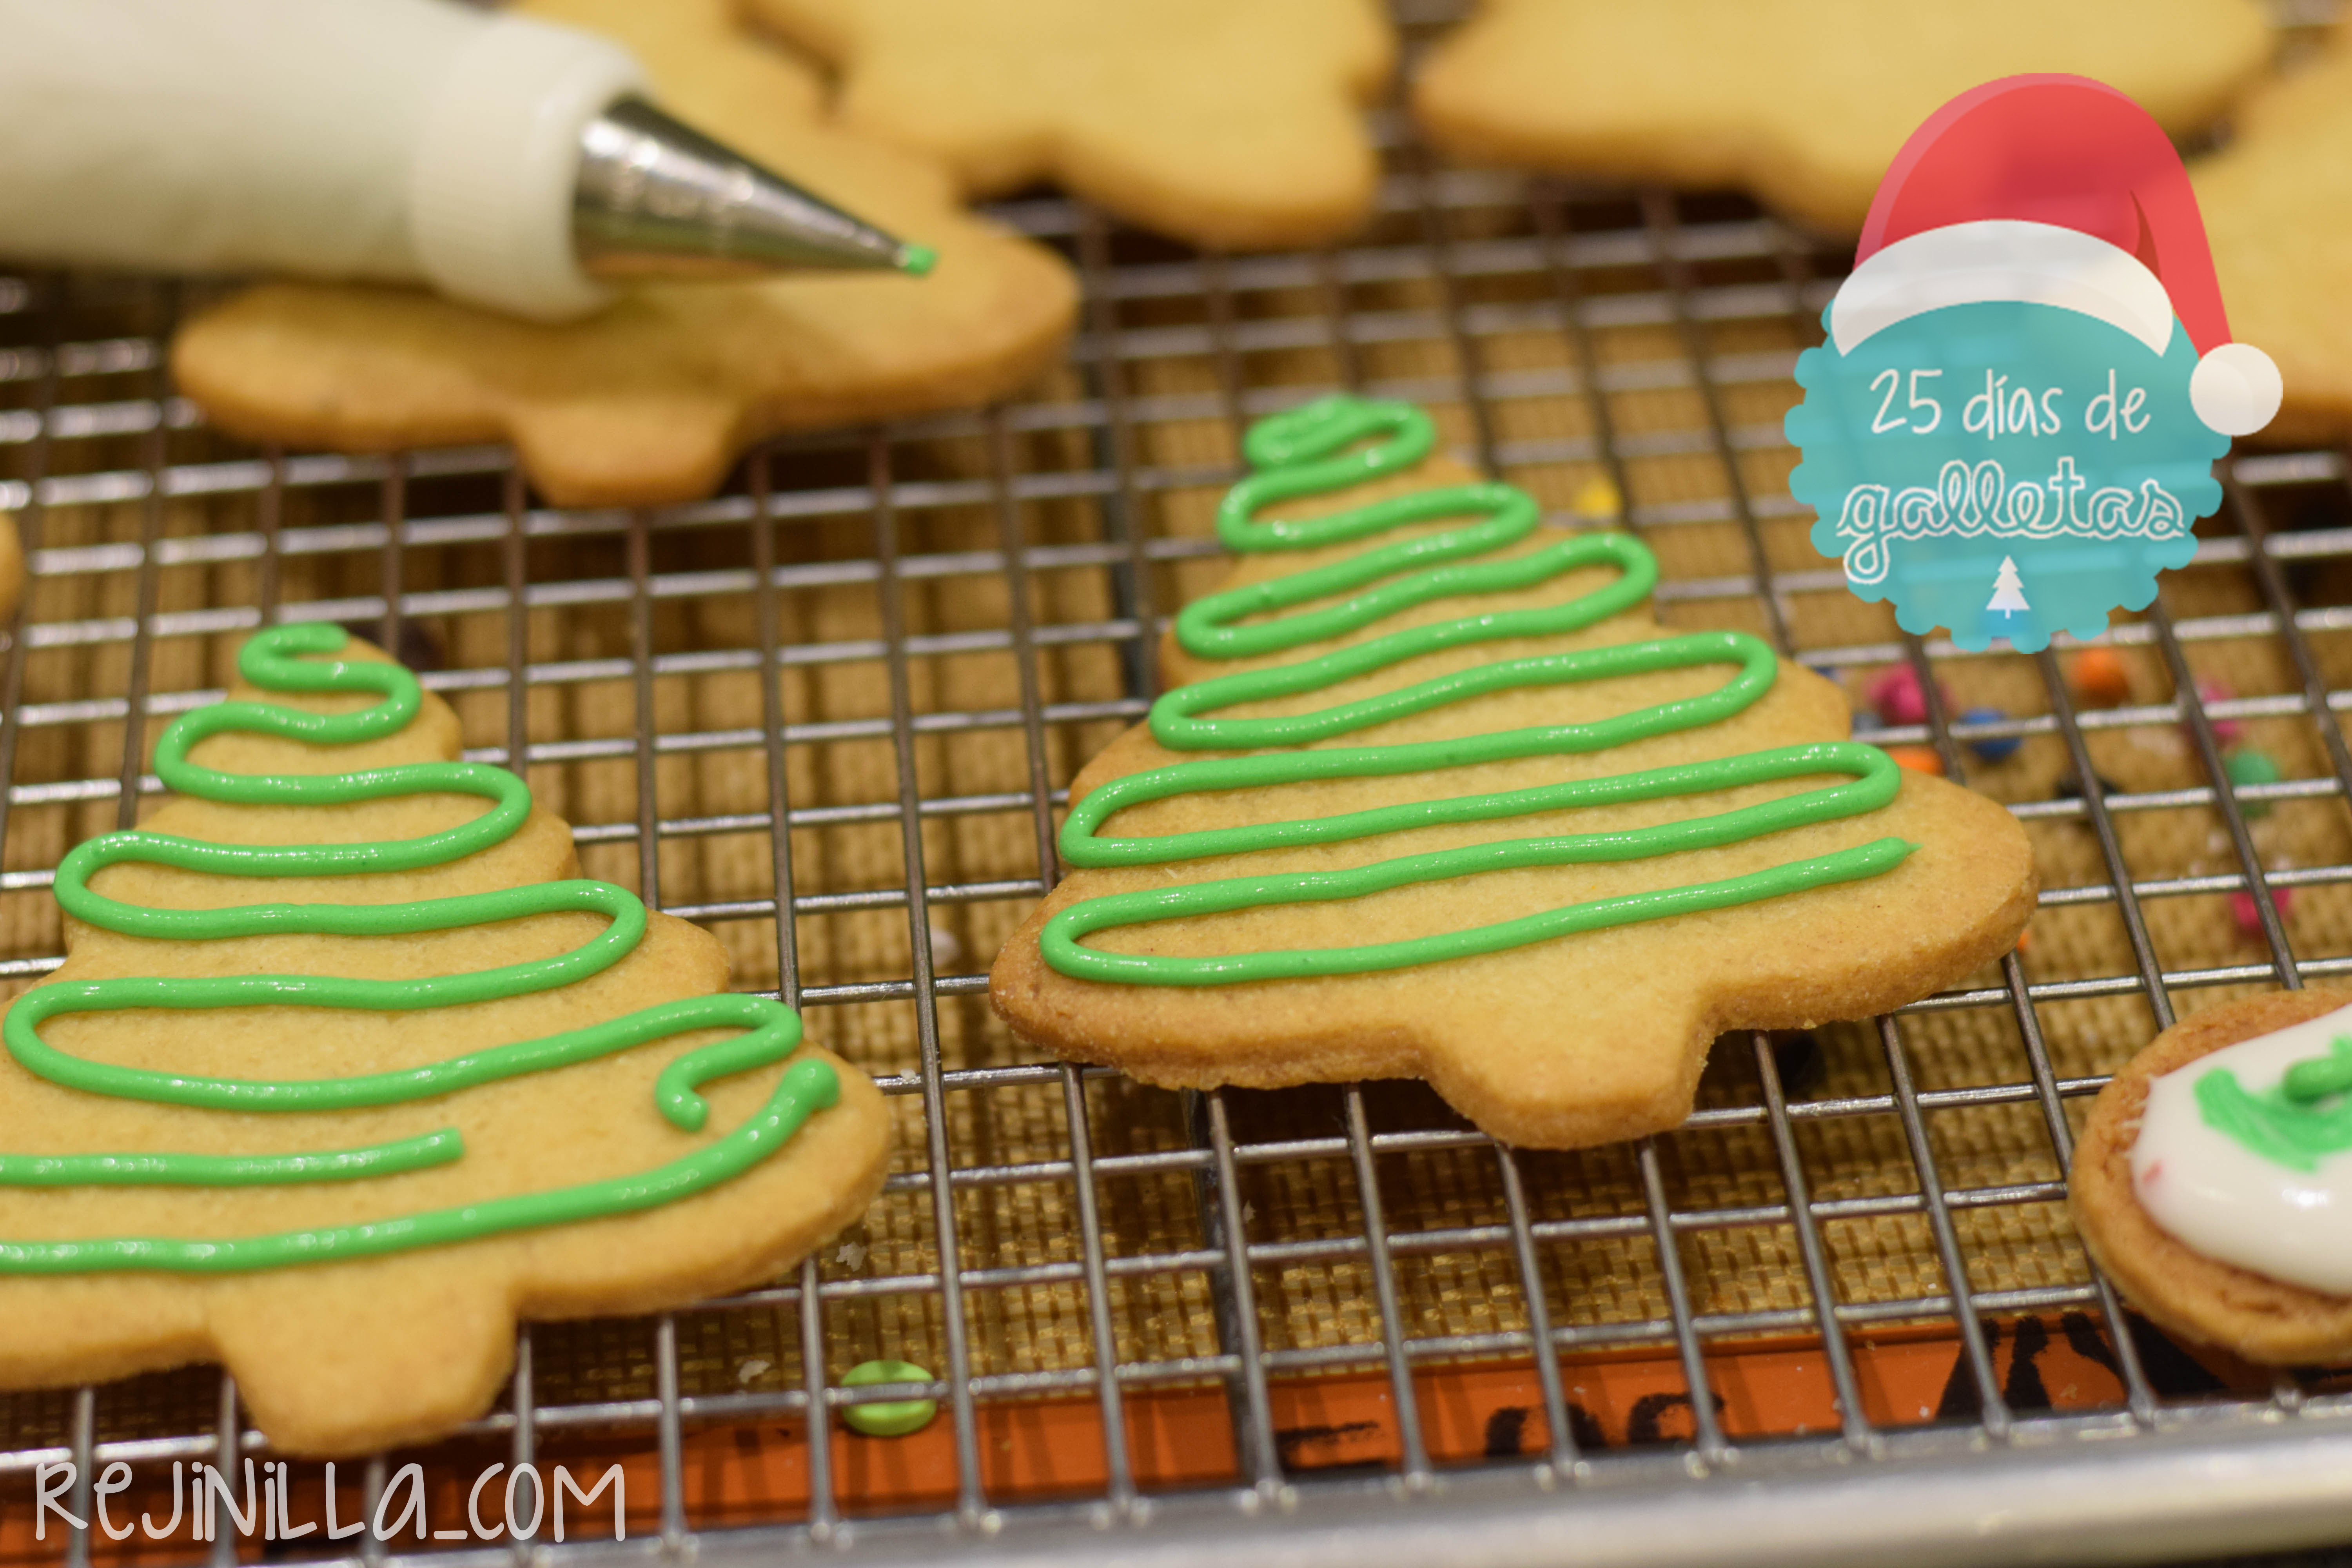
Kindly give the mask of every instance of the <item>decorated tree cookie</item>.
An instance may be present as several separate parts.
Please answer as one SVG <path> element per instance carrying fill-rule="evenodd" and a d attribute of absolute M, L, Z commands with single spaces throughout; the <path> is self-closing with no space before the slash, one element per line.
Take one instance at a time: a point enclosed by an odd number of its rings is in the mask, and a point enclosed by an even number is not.
<path fill-rule="evenodd" d="M 1533 499 L 1435 457 L 1428 416 L 1404 405 L 1330 399 L 1261 423 L 1244 443 L 1254 473 L 1222 503 L 1219 532 L 1241 556 L 1224 587 L 1181 611 L 1163 658 L 1171 690 L 1074 780 L 1060 852 L 1072 871 L 1002 952 L 991 977 L 993 1004 L 1024 1040 L 1163 1084 L 1261 1086 L 1381 1077 L 1421 1077 L 1487 1131 L 1519 1143 L 1570 1148 L 1673 1127 L 1687 1115 L 1708 1042 L 1727 1028 L 1800 1028 L 1900 1005 L 1955 981 L 2011 948 L 2033 907 L 2032 858 L 2021 829 L 2001 806 L 1847 740 L 1848 707 L 1838 690 L 1744 631 L 1666 631 L 1647 612 L 1656 562 L 1631 535 L 1545 529 Z"/>
<path fill-rule="evenodd" d="M 226 1363 L 254 1419 L 282 1451 L 336 1455 L 435 1436 L 486 1409 L 510 1364 L 516 1320 L 656 1310 L 771 1278 L 864 1211 L 884 1172 L 887 1113 L 870 1080 L 801 1039 L 798 1017 L 772 999 L 730 994 L 718 942 L 610 884 L 580 879 L 568 825 L 536 808 L 520 777 L 462 761 L 456 717 L 406 670 L 329 625 L 263 632 L 245 646 L 230 700 L 183 715 L 157 741 L 156 771 L 180 796 L 139 828 L 84 842 L 58 870 L 69 958 L 0 1019 L 0 1384 L 55 1385 L 208 1359 Z"/>

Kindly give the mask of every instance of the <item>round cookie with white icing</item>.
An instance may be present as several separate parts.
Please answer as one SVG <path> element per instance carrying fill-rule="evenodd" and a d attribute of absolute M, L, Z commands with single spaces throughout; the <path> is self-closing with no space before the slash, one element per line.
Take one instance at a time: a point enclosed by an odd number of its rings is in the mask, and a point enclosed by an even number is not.
<path fill-rule="evenodd" d="M 2138 1310 L 2167 1330 L 2268 1365 L 2306 1364 L 2352 1354 L 2352 993 L 2308 991 L 2253 996 L 2205 1010 L 2165 1031 L 2124 1067 L 2095 1100 L 2069 1177 L 2073 1215 L 2092 1256 Z"/>

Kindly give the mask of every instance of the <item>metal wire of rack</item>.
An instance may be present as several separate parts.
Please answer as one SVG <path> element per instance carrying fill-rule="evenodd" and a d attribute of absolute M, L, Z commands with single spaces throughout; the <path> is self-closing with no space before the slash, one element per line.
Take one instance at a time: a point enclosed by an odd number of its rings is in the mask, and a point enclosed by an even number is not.
<path fill-rule="evenodd" d="M 2352 1394 L 2324 1370 L 2263 1379 L 2204 1367 L 2129 1320 L 2055 1216 L 2080 1109 L 2123 1055 L 2205 996 L 2352 973 L 2352 757 L 2338 721 L 2352 688 L 2352 477 L 2332 451 L 2239 458 L 2193 565 L 2109 640 L 2133 662 L 2130 700 L 2086 707 L 2060 653 L 1976 656 L 1897 632 L 1805 546 L 1779 421 L 1836 260 L 1736 201 L 1591 191 L 1434 163 L 1386 113 L 1390 170 L 1375 229 L 1342 252 L 1230 258 L 1177 251 L 1053 196 L 1006 204 L 1000 216 L 1072 257 L 1087 302 L 1068 366 L 1034 396 L 995 409 L 763 447 L 716 500 L 645 512 L 536 507 L 502 448 L 355 457 L 236 447 L 173 394 L 163 354 L 181 291 L 136 280 L 0 279 L 0 505 L 19 516 L 32 579 L 0 670 L 0 979 L 21 986 L 60 962 L 47 889 L 58 853 L 161 794 L 145 759 L 161 720 L 219 696 L 220 649 L 276 619 L 345 621 L 402 652 L 467 718 L 470 756 L 527 768 L 573 820 L 589 867 L 726 934 L 739 964 L 876 1073 L 902 1112 L 888 1221 L 760 1291 L 641 1323 L 524 1329 L 509 1397 L 460 1439 L 516 1464 L 591 1441 L 647 1461 L 656 1494 L 629 1543 L 457 1545 L 435 1559 L 761 1558 L 817 1543 L 875 1560 L 1357 1556 L 1488 1562 L 1995 1562 L 2077 1549 L 2121 1559 L 2307 1542 L 2347 1531 Z M 1055 879 L 1054 813 L 1076 764 L 1146 706 L 1167 616 L 1216 570 L 1200 509 L 1230 477 L 1244 422 L 1339 385 L 1428 403 L 1465 460 L 1532 488 L 1559 526 L 1631 525 L 1660 552 L 1667 619 L 1750 627 L 1850 688 L 1896 664 L 1920 677 L 1927 723 L 1879 732 L 2010 801 L 2045 854 L 2038 944 L 1968 985 L 1831 1038 L 1723 1040 L 1690 1127 L 1586 1161 L 1499 1148 L 1428 1100 L 1380 1085 L 1286 1096 L 1156 1093 L 1106 1072 L 1022 1058 L 983 1019 L 987 943 Z M 0 1474 L 69 1458 L 84 1516 L 95 1468 L 266 1454 L 226 1377 L 197 1373 L 8 1401 Z M 846 1405 L 913 1393 L 943 1402 L 934 1471 L 892 1491 L 835 1424 Z M 1764 1342 L 1791 1347 L 1827 1418 L 1811 1428 L 1724 1402 L 1730 1358 Z M 717 1502 L 713 1435 L 788 1453 L 792 1496 Z M 2018 1370 L 2053 1317 L 2112 1380 L 2071 1404 Z M 1665 1368 L 1648 1426 L 1600 1421 L 1585 1390 L 1622 1352 Z M 1076 1411 L 1082 1459 L 1017 1475 L 1005 1423 Z M 934 1384 L 845 1390 L 850 1346 L 924 1349 Z M 1900 1332 L 1949 1347 L 1937 1405 L 1891 1405 Z M 1520 1425 L 1462 1440 L 1462 1376 L 1502 1368 Z M 1204 1460 L 1169 1453 L 1168 1401 L 1205 1389 L 1218 1412 Z M 2228 752 L 2249 734 L 2295 764 L 2275 783 L 2231 785 Z M 1355 1392 L 1362 1432 L 1301 1417 Z M 1998 714 L 1964 713 L 1947 688 L 2002 694 Z M 78 1531 L 68 1562 L 110 1549 Z M 370 1563 L 413 1549 L 364 1539 Z"/>

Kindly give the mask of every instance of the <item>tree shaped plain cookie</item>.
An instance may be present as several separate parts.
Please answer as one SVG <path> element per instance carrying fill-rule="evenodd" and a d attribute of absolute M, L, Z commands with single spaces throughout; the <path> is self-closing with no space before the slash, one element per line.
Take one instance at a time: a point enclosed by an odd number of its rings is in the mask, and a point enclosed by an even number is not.
<path fill-rule="evenodd" d="M 538 0 L 524 9 L 611 34 L 637 53 L 664 104 L 678 116 L 897 235 L 937 248 L 932 274 L 806 274 L 749 281 L 646 283 L 627 289 L 614 306 L 586 321 L 551 326 L 511 320 L 405 289 L 282 283 L 250 289 L 193 320 L 174 341 L 173 368 L 181 386 L 221 428 L 254 439 L 360 450 L 506 438 L 538 489 L 556 505 L 648 504 L 707 495 L 745 445 L 771 434 L 979 404 L 1019 387 L 1055 359 L 1072 321 L 1076 288 L 1067 268 L 1049 252 L 962 211 L 936 163 L 817 122 L 817 84 L 807 68 L 735 29 L 720 0 L 627 5 L 614 0 Z"/>
<path fill-rule="evenodd" d="M 2267 59 L 2271 37 L 2256 0 L 1929 0 L 1891 6 L 1874 0 L 1482 0 L 1476 16 L 1435 49 L 1413 85 L 1413 109 L 1432 139 L 1452 155 L 1612 180 L 1743 187 L 1777 210 L 1835 236 L 1859 232 L 1878 183 L 1906 137 L 1936 110 L 1969 87 L 2020 72 L 2068 72 L 2097 78 L 2138 100 L 2175 138 L 2195 133 L 2223 112 Z"/>
<path fill-rule="evenodd" d="M 0 1387 L 64 1384 L 202 1360 L 226 1363 L 252 1417 L 280 1451 L 335 1456 L 430 1437 L 482 1413 L 509 1370 L 517 1320 L 659 1310 L 772 1278 L 862 1213 L 882 1182 L 888 1132 L 883 1097 L 856 1068 L 799 1041 L 799 1019 L 772 999 L 730 994 L 718 940 L 607 884 L 580 879 L 570 831 L 505 770 L 461 762 L 457 721 L 406 671 L 328 625 L 265 632 L 247 645 L 230 701 L 184 715 L 158 740 L 157 770 L 182 795 L 138 829 L 85 842 L 58 870 L 69 958 L 0 1021 Z"/>
<path fill-rule="evenodd" d="M 2238 117 L 2236 136 L 2226 150 L 2190 167 L 2235 338 L 2263 348 L 2278 363 L 2285 393 L 2281 413 L 2262 436 L 2266 442 L 2340 442 L 2352 436 L 2352 46 L 2338 40 L 2318 58 L 2251 98 Z"/>
<path fill-rule="evenodd" d="M 851 128 L 935 154 L 949 163 L 971 195 L 998 195 L 1048 178 L 1136 223 L 1207 247 L 1237 248 L 1317 244 L 1342 238 L 1369 216 L 1379 174 L 1361 111 L 1383 89 L 1394 47 L 1383 12 L 1364 0 L 740 0 L 748 15 L 829 61 L 842 73 L 837 114 Z"/>
<path fill-rule="evenodd" d="M 1255 474 L 1225 498 L 1218 531 L 1243 557 L 1222 589 L 1183 609 L 1163 658 L 1172 689 L 1075 779 L 1059 846 L 1069 874 L 1001 952 L 990 979 L 992 1004 L 1024 1042 L 1164 1085 L 1267 1087 L 1367 1078 L 1419 1077 L 1491 1134 L 1531 1147 L 1588 1146 L 1673 1127 L 1687 1116 L 1709 1041 L 1725 1029 L 1801 1027 L 1888 1008 L 1948 985 L 2011 948 L 2034 905 L 2033 859 L 2021 828 L 2000 805 L 1846 740 L 1850 717 L 1840 691 L 1745 633 L 1668 631 L 1650 617 L 1655 560 L 1630 535 L 1547 531 L 1532 499 L 1434 456 L 1428 417 L 1407 405 L 1331 399 L 1260 424 L 1245 444 Z"/>

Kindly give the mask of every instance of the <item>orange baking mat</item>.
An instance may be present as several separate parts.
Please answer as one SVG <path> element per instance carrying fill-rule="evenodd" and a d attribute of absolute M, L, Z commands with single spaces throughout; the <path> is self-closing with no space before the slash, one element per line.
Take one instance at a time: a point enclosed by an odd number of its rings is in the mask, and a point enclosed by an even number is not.
<path fill-rule="evenodd" d="M 686 1433 L 682 1445 L 685 1508 L 692 1529 L 709 1530 L 804 1517 L 810 1497 L 805 1425 L 797 1420 L 722 1425 Z M 992 1504 L 1098 1496 L 1107 1481 L 1100 1409 L 1091 1398 L 991 1404 L 979 1415 L 983 1491 Z M 1522 1363 L 1436 1367 L 1415 1374 L 1424 1439 L 1438 1464 L 1547 1457 L 1551 1440 L 1533 1369 Z M 1670 1348 L 1565 1357 L 1561 1367 L 1574 1440 L 1582 1453 L 1690 1439 L 1692 1423 L 1680 1364 Z M 1739 1440 L 1836 1433 L 1841 1422 L 1817 1342 L 1783 1337 L 1712 1346 L 1707 1362 L 1726 1435 Z M 1271 1393 L 1276 1444 L 1292 1475 L 1394 1464 L 1399 1451 L 1391 1384 L 1384 1374 L 1351 1373 L 1276 1383 Z M 2115 1405 L 2122 1396 L 2112 1347 L 2092 1317 L 2068 1312 L 1988 1323 L 1996 1372 L 2009 1404 L 2018 1412 L 2084 1410 Z M 1864 1331 L 1851 1340 L 1857 1382 L 1870 1422 L 1882 1427 L 1977 1415 L 1975 1380 L 1951 1332 L 1914 1329 Z M 1146 1490 L 1213 1486 L 1239 1479 L 1225 1392 L 1214 1386 L 1129 1391 L 1125 1402 L 1127 1436 L 1139 1482 Z M 397 1486 L 387 1521 L 404 1525 L 391 1549 L 504 1539 L 507 1448 L 455 1443 L 391 1458 L 422 1466 L 422 1505 Z M 944 1415 L 909 1437 L 876 1439 L 834 1427 L 830 1450 L 838 1501 L 849 1519 L 951 1508 L 958 1496 L 952 1440 Z M 586 1491 L 619 1465 L 622 1530 L 635 1538 L 659 1531 L 657 1458 L 640 1438 L 572 1436 L 544 1441 L 537 1462 L 550 1474 L 562 1464 Z M 2188 1353 L 2144 1327 L 2135 1337 L 2158 1388 L 2168 1394 L 2263 1394 L 2270 1375 L 2226 1356 Z M 39 1541 L 32 1477 L 15 1477 L 0 1492 L 0 1564 L 54 1562 L 63 1525 L 53 1512 Z M 145 1518 L 160 1528 L 173 1512 L 169 1467 L 133 1467 L 131 1487 L 108 1500 L 116 1527 Z M 203 1545 L 189 1508 L 178 1530 L 156 1539 L 146 1529 L 94 1553 L 98 1563 L 181 1562 Z M 292 1464 L 280 1525 L 319 1525 L 279 1549 L 317 1543 L 327 1523 L 323 1466 Z M 614 1491 L 584 1507 L 564 1492 L 566 1540 L 612 1539 Z M 359 1466 L 336 1468 L 336 1524 L 365 1518 Z M 2306 1384 L 2312 1392 L 2352 1385 L 2352 1368 Z M 529 1483 L 516 1491 L 516 1518 L 531 1518 Z M 552 1513 L 542 1515 L 536 1539 L 552 1540 Z"/>

